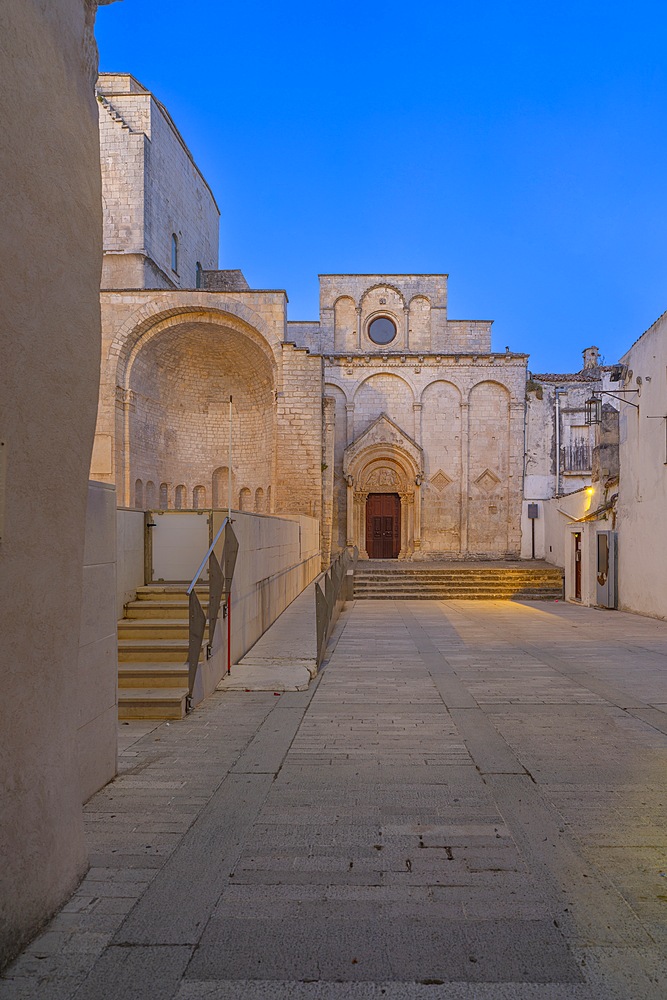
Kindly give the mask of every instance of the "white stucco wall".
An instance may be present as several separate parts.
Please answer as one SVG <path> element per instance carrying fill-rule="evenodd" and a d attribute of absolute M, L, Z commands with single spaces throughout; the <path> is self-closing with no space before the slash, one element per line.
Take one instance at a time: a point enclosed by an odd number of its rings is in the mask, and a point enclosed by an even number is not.
<path fill-rule="evenodd" d="M 546 561 L 566 569 L 569 540 L 569 525 L 573 520 L 583 517 L 587 511 L 593 509 L 594 494 L 588 488 L 565 496 L 557 497 L 543 501 L 540 506 L 540 515 L 543 521 L 543 550 Z"/>
<path fill-rule="evenodd" d="M 667 350 L 667 314 L 663 314 L 650 329 L 646 331 L 621 360 L 630 369 L 623 388 L 632 389 L 640 388 L 640 396 L 631 395 L 627 398 L 639 404 L 639 409 L 621 404 L 619 427 L 620 480 L 617 523 L 619 535 L 619 608 L 667 619 L 667 463 L 665 419 L 658 419 L 667 414 L 666 394 Z"/>

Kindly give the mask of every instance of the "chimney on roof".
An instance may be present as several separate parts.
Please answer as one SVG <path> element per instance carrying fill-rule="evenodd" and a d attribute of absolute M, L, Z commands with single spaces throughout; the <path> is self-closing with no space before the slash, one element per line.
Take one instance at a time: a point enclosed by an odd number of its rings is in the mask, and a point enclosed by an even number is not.
<path fill-rule="evenodd" d="M 583 350 L 583 370 L 593 369 L 599 367 L 599 348 L 592 346 Z"/>

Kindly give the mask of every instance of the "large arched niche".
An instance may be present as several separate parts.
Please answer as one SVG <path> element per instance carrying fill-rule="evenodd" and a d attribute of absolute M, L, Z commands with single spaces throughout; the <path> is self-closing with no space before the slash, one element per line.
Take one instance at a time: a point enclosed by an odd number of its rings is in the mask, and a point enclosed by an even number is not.
<path fill-rule="evenodd" d="M 428 384 L 422 394 L 422 437 L 421 441 L 424 452 L 425 478 L 423 493 L 423 547 L 425 552 L 450 553 L 455 554 L 461 552 L 462 530 L 462 445 L 467 429 L 463 426 L 461 393 L 457 386 L 445 380 L 438 380 Z"/>
<path fill-rule="evenodd" d="M 493 557 L 506 554 L 508 547 L 509 515 L 510 417 L 510 391 L 501 383 L 489 380 L 480 382 L 473 386 L 469 395 L 468 421 L 469 451 L 468 473 L 469 489 L 468 512 L 468 548 L 471 553 Z"/>
<path fill-rule="evenodd" d="M 232 469 L 234 481 L 254 490 L 267 490 L 272 485 L 275 450 L 275 399 L 276 375 L 272 351 L 257 331 L 249 332 L 232 317 L 226 326 L 223 316 L 183 315 L 171 317 L 151 328 L 125 350 L 119 361 L 118 376 L 123 390 L 122 425 L 117 431 L 118 467 L 124 471 L 124 482 L 131 483 L 137 478 L 188 485 L 189 493 L 199 483 L 211 484 L 215 470 L 228 465 L 229 445 L 229 399 L 232 395 Z"/>
<path fill-rule="evenodd" d="M 352 352 L 358 350 L 356 307 L 355 300 L 348 296 L 340 296 L 334 304 L 334 352 Z"/>

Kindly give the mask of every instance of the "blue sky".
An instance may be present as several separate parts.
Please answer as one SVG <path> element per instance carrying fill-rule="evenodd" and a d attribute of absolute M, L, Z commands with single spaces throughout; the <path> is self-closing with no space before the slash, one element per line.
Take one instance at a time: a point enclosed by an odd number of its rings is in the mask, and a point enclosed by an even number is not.
<path fill-rule="evenodd" d="M 242 268 L 252 287 L 287 289 L 290 319 L 318 318 L 318 273 L 449 273 L 450 317 L 494 319 L 494 350 L 528 351 L 533 372 L 578 370 L 583 347 L 597 343 L 607 362 L 613 362 L 667 307 L 667 74 L 665 54 L 667 4 L 655 2 L 502 2 L 392 2 L 222 2 L 218 0 L 127 0 L 99 9 L 97 29 L 101 70 L 131 72 L 166 104 L 216 195 L 221 211 L 220 267 Z"/>

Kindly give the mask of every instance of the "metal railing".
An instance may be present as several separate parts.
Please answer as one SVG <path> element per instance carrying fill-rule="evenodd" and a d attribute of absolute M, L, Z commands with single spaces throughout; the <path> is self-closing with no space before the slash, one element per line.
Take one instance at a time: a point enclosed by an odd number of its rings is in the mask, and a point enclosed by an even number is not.
<path fill-rule="evenodd" d="M 592 465 L 592 456 L 589 442 L 577 440 L 563 448 L 563 462 L 564 472 L 568 473 L 577 472 L 590 472 Z"/>
<path fill-rule="evenodd" d="M 227 516 L 214 537 L 187 590 L 189 611 L 188 677 L 188 708 L 191 708 L 197 679 L 201 653 L 207 624 L 208 624 L 208 651 L 211 650 L 223 595 L 226 595 L 228 632 L 227 670 L 230 671 L 231 641 L 231 587 L 239 546 L 231 521 Z M 196 586 L 205 568 L 208 562 L 209 591 L 208 614 L 205 613 L 196 590 Z M 214 549 L 223 535 L 222 558 L 218 559 Z"/>
<path fill-rule="evenodd" d="M 317 665 L 320 666 L 325 654 L 328 640 L 341 609 L 346 600 L 345 583 L 348 570 L 355 565 L 358 557 L 358 547 L 353 549 L 346 549 L 337 556 L 323 576 L 315 585 L 317 645 Z"/>

